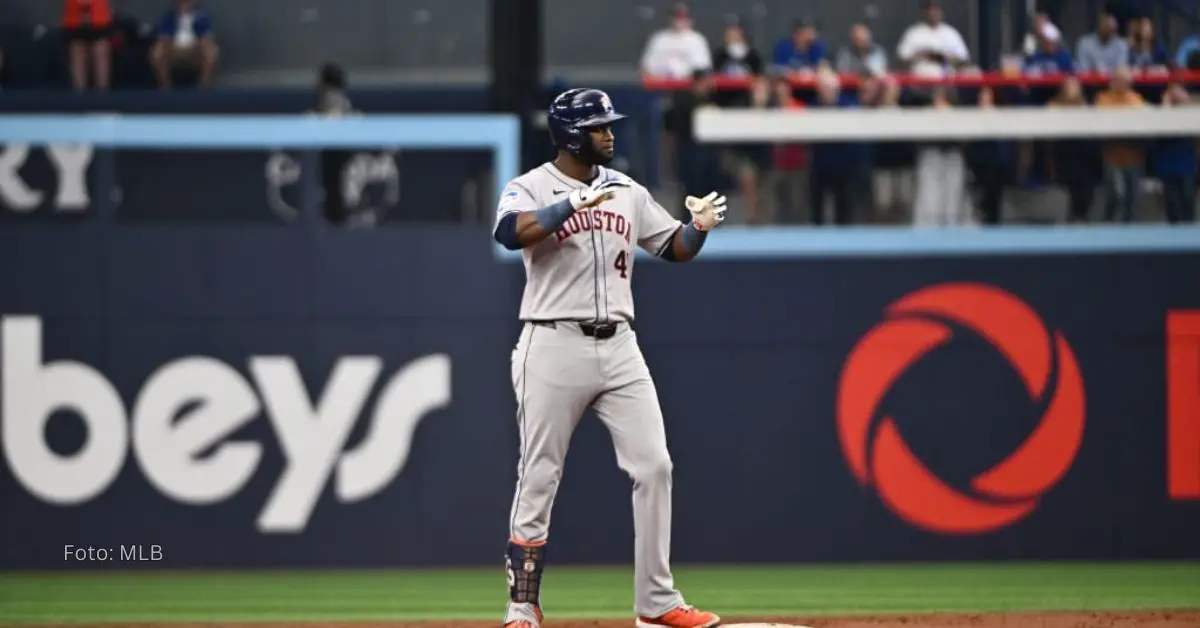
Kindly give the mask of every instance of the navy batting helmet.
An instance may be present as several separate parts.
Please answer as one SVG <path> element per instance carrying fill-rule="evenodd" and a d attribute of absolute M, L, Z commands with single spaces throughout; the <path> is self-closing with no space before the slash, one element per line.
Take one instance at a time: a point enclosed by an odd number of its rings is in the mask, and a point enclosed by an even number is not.
<path fill-rule="evenodd" d="M 592 144 L 588 131 L 592 128 L 608 125 L 627 116 L 616 112 L 609 97 L 605 92 L 595 89 L 578 88 L 569 90 L 556 97 L 549 107 L 547 122 L 552 142 L 555 147 L 590 162 L 605 163 L 609 160 L 600 155 Z"/>

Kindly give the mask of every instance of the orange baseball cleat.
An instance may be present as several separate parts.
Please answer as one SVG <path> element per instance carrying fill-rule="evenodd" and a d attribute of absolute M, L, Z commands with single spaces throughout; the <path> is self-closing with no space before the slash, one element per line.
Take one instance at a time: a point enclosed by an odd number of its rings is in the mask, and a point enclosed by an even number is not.
<path fill-rule="evenodd" d="M 637 628 L 713 628 L 720 625 L 720 617 L 713 613 L 698 610 L 691 606 L 685 604 L 657 618 L 651 618 L 639 617 L 636 622 Z"/>

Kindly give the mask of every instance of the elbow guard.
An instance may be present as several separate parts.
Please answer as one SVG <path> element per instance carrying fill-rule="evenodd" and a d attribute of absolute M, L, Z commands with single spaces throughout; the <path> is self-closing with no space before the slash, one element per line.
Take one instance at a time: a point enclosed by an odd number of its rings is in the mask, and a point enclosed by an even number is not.
<path fill-rule="evenodd" d="M 502 217 L 494 233 L 494 239 L 508 250 L 518 250 L 522 248 L 517 233 L 517 212 L 512 212 Z"/>

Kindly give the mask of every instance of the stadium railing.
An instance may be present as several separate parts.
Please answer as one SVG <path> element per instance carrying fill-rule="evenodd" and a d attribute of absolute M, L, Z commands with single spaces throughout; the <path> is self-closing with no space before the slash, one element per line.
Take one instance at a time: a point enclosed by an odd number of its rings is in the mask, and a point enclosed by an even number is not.
<path fill-rule="evenodd" d="M 916 76 L 903 73 L 891 73 L 879 78 L 897 82 L 902 86 L 923 86 L 946 85 L 959 87 L 1008 86 L 1046 87 L 1059 85 L 1069 76 L 1073 76 L 1086 86 L 1101 86 L 1112 80 L 1111 74 L 1099 72 L 1084 72 L 1064 74 L 1025 72 L 1018 73 L 965 71 L 943 77 Z M 1200 71 L 1177 71 L 1133 70 L 1134 84 L 1140 86 L 1159 86 L 1174 82 L 1190 84 L 1200 84 Z M 643 89 L 654 92 L 667 92 L 687 89 L 693 82 L 688 79 L 673 79 L 646 77 L 642 79 Z M 715 88 L 723 90 L 749 89 L 753 83 L 753 78 L 715 74 L 710 77 Z M 816 74 L 809 72 L 787 76 L 790 83 L 797 89 L 814 89 L 818 80 Z M 865 80 L 860 77 L 842 74 L 839 79 L 843 87 L 854 87 Z"/>
<path fill-rule="evenodd" d="M 1128 138 L 1200 137 L 1200 107 L 1161 107 L 1151 99 L 1147 108 L 1128 110 L 1087 107 L 1060 110 L 1041 106 L 982 109 L 966 103 L 947 109 L 921 108 L 884 108 L 875 110 L 702 108 L 693 115 L 696 140 L 712 144 L 802 144 L 827 142 L 1015 140 L 1077 138 L 1113 139 Z M 963 255 L 1159 251 L 1200 251 L 1200 225 L 1172 225 L 1137 223 L 1043 226 L 1005 225 L 1001 228 L 981 229 L 978 225 L 920 229 L 867 225 L 825 229 L 802 226 L 736 227 L 712 242 L 719 255 L 734 257 L 852 255 Z M 894 75 L 887 77 L 905 86 L 948 85 L 959 87 L 1002 86 L 1050 87 L 1064 82 L 1067 74 L 964 73 L 936 78 Z M 1200 72 L 1134 71 L 1134 87 L 1200 83 Z M 642 86 L 657 93 L 686 89 L 693 81 L 646 79 Z M 749 88 L 752 78 L 713 76 L 714 88 L 728 90 Z M 1105 73 L 1074 74 L 1085 87 L 1105 86 L 1113 77 Z M 790 83 L 799 90 L 816 88 L 816 74 L 789 76 Z M 842 87 L 854 87 L 861 79 L 842 74 Z"/>

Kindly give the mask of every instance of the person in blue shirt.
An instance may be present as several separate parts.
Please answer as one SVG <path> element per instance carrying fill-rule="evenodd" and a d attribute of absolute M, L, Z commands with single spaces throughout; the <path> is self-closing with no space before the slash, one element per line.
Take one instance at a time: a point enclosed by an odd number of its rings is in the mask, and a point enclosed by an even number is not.
<path fill-rule="evenodd" d="M 1196 195 L 1198 160 L 1197 153 L 1200 147 L 1194 137 L 1184 136 L 1165 138 L 1157 142 L 1153 157 L 1154 172 L 1163 185 L 1163 198 L 1168 221 L 1173 224 L 1177 223 L 1190 224 L 1194 222 Z M 1164 106 L 1176 107 L 1190 105 L 1190 96 L 1183 84 L 1175 83 L 1168 87 L 1163 98 Z"/>
<path fill-rule="evenodd" d="M 1026 58 L 1024 68 L 1025 74 L 1040 75 L 1046 75 L 1073 74 L 1075 69 L 1072 55 L 1068 49 L 1062 45 L 1060 32 L 1055 28 L 1047 28 L 1043 27 L 1041 31 L 1036 33 L 1037 46 L 1034 52 Z M 1041 105 L 1047 103 L 1055 96 L 1057 88 L 1052 86 L 1031 86 L 1028 90 L 1028 99 L 1031 104 Z"/>
<path fill-rule="evenodd" d="M 163 14 L 157 25 L 157 39 L 151 51 L 151 60 L 159 86 L 164 89 L 171 87 L 179 73 L 186 82 L 207 86 L 211 83 L 218 55 L 212 20 L 206 11 L 197 7 L 194 0 L 175 0 L 174 6 Z"/>
<path fill-rule="evenodd" d="M 1129 66 L 1138 69 L 1167 68 L 1171 61 L 1166 47 L 1157 40 L 1154 24 L 1152 20 L 1144 17 L 1134 19 L 1129 27 L 1131 36 L 1129 42 Z"/>
<path fill-rule="evenodd" d="M 815 24 L 807 20 L 801 20 L 795 24 L 791 35 L 783 39 L 776 45 L 773 56 L 773 70 L 777 72 L 789 73 L 806 70 L 815 71 L 828 63 L 825 46 L 819 38 Z"/>
<path fill-rule="evenodd" d="M 1167 71 L 1171 62 L 1170 56 L 1165 46 L 1158 41 L 1153 21 L 1146 17 L 1136 17 L 1131 20 L 1128 26 L 1129 38 L 1129 56 L 1128 63 L 1129 67 L 1138 70 Z M 1165 89 L 1160 85 L 1150 84 L 1137 86 L 1136 91 L 1149 101 L 1159 101 Z"/>
<path fill-rule="evenodd" d="M 1175 66 L 1180 69 L 1191 69 L 1200 70 L 1200 33 L 1186 38 L 1180 45 L 1176 53 L 1175 62 Z"/>
<path fill-rule="evenodd" d="M 1041 33 L 1037 34 L 1038 45 L 1035 51 L 1027 57 L 1024 70 L 1028 73 L 1055 74 L 1069 74 L 1074 72 L 1074 63 L 1072 55 L 1062 44 L 1059 33 L 1044 28 Z"/>

